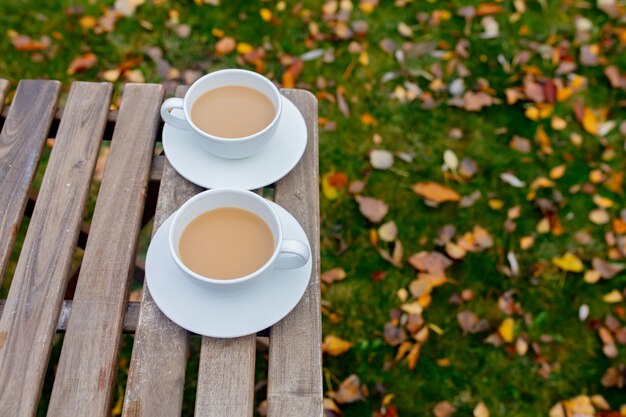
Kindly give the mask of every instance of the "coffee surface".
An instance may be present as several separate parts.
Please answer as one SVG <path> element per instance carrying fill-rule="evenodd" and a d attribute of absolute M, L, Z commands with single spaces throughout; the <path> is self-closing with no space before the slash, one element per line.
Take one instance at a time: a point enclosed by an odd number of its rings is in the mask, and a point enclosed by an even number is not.
<path fill-rule="evenodd" d="M 191 108 L 191 118 L 197 127 L 208 134 L 224 138 L 238 138 L 248 136 L 258 132 L 268 126 L 275 116 L 275 108 L 270 99 L 258 91 L 248 87 L 238 86 L 226 86 L 210 90 L 198 97 Z"/>
<path fill-rule="evenodd" d="M 274 238 L 271 229 L 260 217 L 250 211 L 233 207 L 225 207 L 208 211 L 198 216 L 189 223 L 182 234 L 179 243 L 179 255 L 184 264 L 193 271 L 205 277 L 224 280 L 238 278 L 249 274 L 259 269 L 271 258 L 274 250 Z"/>

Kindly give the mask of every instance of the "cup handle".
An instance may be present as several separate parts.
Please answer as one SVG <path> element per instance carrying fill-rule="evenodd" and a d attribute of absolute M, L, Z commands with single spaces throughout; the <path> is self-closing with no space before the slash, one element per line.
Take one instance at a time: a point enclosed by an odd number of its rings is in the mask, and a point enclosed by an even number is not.
<path fill-rule="evenodd" d="M 190 130 L 192 129 L 188 122 L 184 119 L 184 113 L 182 118 L 174 115 L 171 111 L 175 109 L 183 110 L 184 99 L 180 98 L 173 97 L 175 98 L 169 98 L 163 102 L 160 111 L 161 117 L 163 118 L 164 122 L 174 127 L 179 129 Z"/>
<path fill-rule="evenodd" d="M 280 250 L 280 253 L 275 264 L 275 268 L 280 269 L 293 269 L 302 267 L 309 261 L 310 253 L 308 246 L 301 242 L 296 240 L 283 240 Z"/>

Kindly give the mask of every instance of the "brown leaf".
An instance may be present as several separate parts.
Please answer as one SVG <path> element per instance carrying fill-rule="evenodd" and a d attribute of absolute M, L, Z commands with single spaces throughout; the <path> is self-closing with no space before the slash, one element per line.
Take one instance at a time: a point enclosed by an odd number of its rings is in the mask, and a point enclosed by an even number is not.
<path fill-rule="evenodd" d="M 459 170 L 459 174 L 464 178 L 469 179 L 473 177 L 477 173 L 478 169 L 477 163 L 473 160 L 469 158 L 463 158 L 460 164 Z"/>
<path fill-rule="evenodd" d="M 443 401 L 438 403 L 437 403 L 433 409 L 433 414 L 437 417 L 451 417 L 457 409 L 453 406 L 447 401 Z"/>
<path fill-rule="evenodd" d="M 473 333 L 474 328 L 479 321 L 479 317 L 474 313 L 470 311 L 462 311 L 457 314 L 457 320 L 460 326 L 464 332 L 469 333 Z"/>
<path fill-rule="evenodd" d="M 381 200 L 369 197 L 357 195 L 355 198 L 359 204 L 359 209 L 362 215 L 367 218 L 370 222 L 374 223 L 378 223 L 383 220 L 387 213 L 389 209 L 388 205 Z"/>
<path fill-rule="evenodd" d="M 330 284 L 336 281 L 340 281 L 346 278 L 346 273 L 344 269 L 339 267 L 337 267 L 329 270 L 323 273 L 322 272 L 321 279 L 322 281 L 328 283 L 326 284 Z"/>
<path fill-rule="evenodd" d="M 48 36 L 43 36 L 38 40 L 32 40 L 29 36 L 25 35 L 21 35 L 14 31 L 7 31 L 12 44 L 14 48 L 18 51 L 41 51 L 47 49 L 51 44 L 51 40 Z"/>
<path fill-rule="evenodd" d="M 531 144 L 530 140 L 515 135 L 511 140 L 509 143 L 509 147 L 512 149 L 522 153 L 530 153 L 532 148 L 531 149 Z"/>
<path fill-rule="evenodd" d="M 488 107 L 496 103 L 496 100 L 491 96 L 486 93 L 482 92 L 475 93 L 471 91 L 467 91 L 463 97 L 463 108 L 468 111 L 480 111 L 484 107 Z"/>
<path fill-rule="evenodd" d="M 612 264 L 605 261 L 598 257 L 594 257 L 592 261 L 592 265 L 594 270 L 598 271 L 602 277 L 602 278 L 607 279 L 611 279 L 621 271 L 625 268 L 623 267 L 625 266 Z"/>
<path fill-rule="evenodd" d="M 391 346 L 396 346 L 405 341 L 407 336 L 405 330 L 402 328 L 397 326 L 390 322 L 389 322 L 384 325 L 384 338 L 387 344 Z"/>
<path fill-rule="evenodd" d="M 434 242 L 437 246 L 442 246 L 451 241 L 454 236 L 456 229 L 453 224 L 447 224 L 438 229 L 437 237 Z"/>
<path fill-rule="evenodd" d="M 459 193 L 452 189 L 438 183 L 430 181 L 417 183 L 412 186 L 412 190 L 419 195 L 420 195 L 428 200 L 438 203 L 450 201 L 459 201 L 461 197 Z"/>
<path fill-rule="evenodd" d="M 77 72 L 81 72 L 89 69 L 96 65 L 97 61 L 97 56 L 93 53 L 89 52 L 89 53 L 84 54 L 77 57 L 72 60 L 67 70 L 67 74 L 72 75 Z"/>
<path fill-rule="evenodd" d="M 524 92 L 526 96 L 530 101 L 537 102 L 544 102 L 545 100 L 544 90 L 541 84 L 535 82 L 528 78 L 525 79 L 523 84 L 524 86 Z"/>
<path fill-rule="evenodd" d="M 363 398 L 361 393 L 360 380 L 358 376 L 354 374 L 352 374 L 341 383 L 337 392 L 334 393 L 334 399 L 337 403 L 342 404 L 352 403 L 362 399 Z"/>
<path fill-rule="evenodd" d="M 349 117 L 350 115 L 350 111 L 349 107 L 345 98 L 345 88 L 341 86 L 337 86 L 336 92 L 337 104 L 340 111 L 344 116 L 345 117 Z"/>
<path fill-rule="evenodd" d="M 452 260 L 440 253 L 435 251 L 429 252 L 422 251 L 414 254 L 408 259 L 409 264 L 420 271 L 425 272 L 436 277 L 445 277 L 445 269 L 452 265 Z"/>

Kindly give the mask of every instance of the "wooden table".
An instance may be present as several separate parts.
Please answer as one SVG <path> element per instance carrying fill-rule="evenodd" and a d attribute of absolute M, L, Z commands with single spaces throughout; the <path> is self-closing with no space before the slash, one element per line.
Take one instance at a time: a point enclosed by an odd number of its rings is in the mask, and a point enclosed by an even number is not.
<path fill-rule="evenodd" d="M 144 218 L 151 216 L 148 194 L 159 192 L 153 221 L 155 229 L 188 198 L 202 190 L 179 176 L 163 156 L 155 156 L 154 148 L 162 127 L 158 111 L 165 92 L 160 84 L 126 84 L 119 111 L 109 111 L 113 85 L 106 83 L 73 82 L 64 109 L 56 109 L 61 86 L 58 81 L 20 80 L 10 108 L 4 110 L 0 146 L 0 280 L 4 273 L 25 212 L 31 217 L 7 299 L 0 301 L 0 416 L 31 416 L 36 414 L 55 332 L 65 331 L 47 416 L 110 416 L 122 332 L 135 333 L 123 409 L 123 416 L 180 416 L 190 337 L 196 337 L 174 324 L 159 311 L 144 284 L 141 302 L 128 302 L 129 289 L 135 263 L 137 238 Z M 277 417 L 322 416 L 321 333 L 319 282 L 319 224 L 317 102 L 309 92 L 287 89 L 282 91 L 305 115 L 308 131 L 308 145 L 304 156 L 292 172 L 272 186 L 274 200 L 292 213 L 303 226 L 312 245 L 314 268 L 306 293 L 294 310 L 269 330 L 268 415 Z M 252 416 L 257 335 L 232 339 L 202 338 L 195 407 L 197 416 Z M 112 142 L 90 227 L 81 223 L 102 139 Z M 72 301 L 65 299 L 74 251 L 81 238 L 86 245 Z M 55 139 L 35 203 L 31 187 L 48 137 Z M 10 86 L 0 79 L 0 105 L 4 102 Z M 184 95 L 185 88 L 178 88 L 178 96 Z"/>

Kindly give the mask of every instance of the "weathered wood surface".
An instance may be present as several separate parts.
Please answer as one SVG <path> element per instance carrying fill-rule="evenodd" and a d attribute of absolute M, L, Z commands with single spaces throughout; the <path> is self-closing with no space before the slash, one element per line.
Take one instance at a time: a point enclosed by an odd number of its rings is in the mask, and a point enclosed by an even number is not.
<path fill-rule="evenodd" d="M 144 282 L 139 320 L 134 342 L 123 410 L 123 416 L 165 417 L 181 415 L 182 403 L 188 347 L 188 332 L 170 321 L 157 307 L 149 292 L 147 285 Z M 203 189 L 182 178 L 165 160 L 154 223 L 153 235 L 161 224 L 189 198 Z M 180 88 L 176 91 L 178 96 L 184 96 L 186 89 Z"/>
<path fill-rule="evenodd" d="M 67 279 L 100 143 L 106 123 L 112 87 L 109 83 L 74 83 L 71 88 L 64 116 L 51 154 L 10 289 L 0 323 L 0 401 L 2 414 L 8 416 L 31 416 L 35 414 L 58 320 Z M 18 96 L 11 110 L 15 114 L 15 122 L 10 122 L 13 113 L 9 115 L 5 128 L 13 139 L 30 142 L 30 134 L 14 134 L 22 128 L 28 130 L 33 126 L 38 126 L 32 134 L 45 138 L 47 125 L 54 107 L 48 103 L 44 104 L 42 100 L 56 101 L 59 85 L 55 82 L 21 82 L 25 96 L 38 96 L 45 92 L 41 100 L 28 100 L 19 105 Z M 15 161 L 28 167 L 34 159 Z M 41 148 L 42 144 L 32 143 L 33 148 Z"/>
<path fill-rule="evenodd" d="M 136 243 L 140 228 L 158 121 L 160 104 L 163 97 L 163 86 L 154 84 L 126 84 L 109 154 L 94 213 L 73 303 L 73 314 L 69 321 L 57 370 L 47 416 L 109 416 L 117 370 L 119 347 L 131 273 L 134 264 Z"/>
<path fill-rule="evenodd" d="M 320 417 L 322 413 L 322 404 L 321 325 L 319 275 L 320 268 L 319 223 L 317 102 L 313 94 L 300 90 L 283 90 L 283 94 L 298 106 L 307 123 L 308 135 L 307 149 L 302 159 L 291 173 L 276 183 L 274 201 L 289 211 L 300 223 L 306 232 L 311 245 L 313 268 L 311 279 L 302 299 L 292 312 L 271 328 L 268 388 L 268 416 L 273 417 L 295 416 L 302 417 Z"/>
<path fill-rule="evenodd" d="M 123 331 L 126 333 L 134 333 L 136 329 L 139 315 L 139 302 L 129 302 L 124 315 L 123 324 Z M 72 313 L 73 302 L 70 300 L 65 300 L 62 305 L 56 328 L 56 332 L 63 332 L 67 330 L 67 326 Z M 0 316 L 1 316 L 5 306 L 5 300 L 0 300 Z"/>
<path fill-rule="evenodd" d="M 52 119 L 60 90 L 60 82 L 54 81 L 23 80 L 19 83 L 13 102 L 0 135 L 0 285 L 6 267 L 28 197 L 28 192 L 34 177 Z M 9 86 L 7 80 L 0 80 L 0 109 L 3 105 Z"/>
<path fill-rule="evenodd" d="M 254 401 L 254 384 L 256 344 L 256 335 L 251 335 L 242 337 L 229 339 L 219 339 L 207 337 L 202 337 L 201 358 L 198 375 L 198 384 L 196 394 L 195 415 L 206 417 L 243 417 L 252 416 Z"/>

